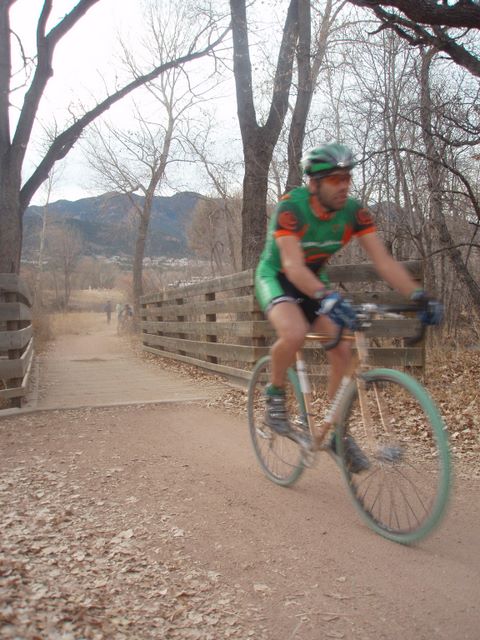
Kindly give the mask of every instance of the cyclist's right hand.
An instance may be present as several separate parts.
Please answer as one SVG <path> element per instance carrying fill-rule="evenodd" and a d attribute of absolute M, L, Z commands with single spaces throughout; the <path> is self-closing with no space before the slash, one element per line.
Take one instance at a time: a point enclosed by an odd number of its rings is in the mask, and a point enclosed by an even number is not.
<path fill-rule="evenodd" d="M 417 290 L 412 294 L 410 299 L 419 306 L 418 316 L 423 325 L 438 325 L 442 323 L 444 312 L 444 308 L 442 303 L 428 296 L 424 290 Z"/>
<path fill-rule="evenodd" d="M 345 327 L 351 330 L 355 330 L 358 325 L 356 314 L 353 308 L 348 301 L 344 300 L 342 296 L 337 292 L 329 292 L 319 301 L 319 307 L 317 311 L 317 315 L 327 315 L 334 323 L 343 328 Z"/>

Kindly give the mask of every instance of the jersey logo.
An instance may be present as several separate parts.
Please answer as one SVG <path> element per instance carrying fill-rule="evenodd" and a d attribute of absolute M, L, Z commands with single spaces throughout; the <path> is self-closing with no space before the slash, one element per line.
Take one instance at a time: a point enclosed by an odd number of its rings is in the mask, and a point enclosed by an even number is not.
<path fill-rule="evenodd" d="M 289 231 L 295 231 L 298 227 L 298 219 L 293 213 L 288 211 L 284 211 L 279 214 L 278 221 L 278 227 L 282 228 Z"/>
<path fill-rule="evenodd" d="M 356 216 L 357 220 L 360 225 L 369 225 L 374 223 L 373 219 L 368 209 L 364 208 L 363 209 L 359 209 L 356 214 Z"/>

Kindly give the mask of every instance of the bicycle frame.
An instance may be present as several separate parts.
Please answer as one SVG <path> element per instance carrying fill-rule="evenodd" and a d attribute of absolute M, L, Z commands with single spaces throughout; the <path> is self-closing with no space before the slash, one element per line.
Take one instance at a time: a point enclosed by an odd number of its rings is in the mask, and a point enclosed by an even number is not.
<path fill-rule="evenodd" d="M 366 371 L 369 367 L 369 344 L 364 331 L 357 331 L 353 334 L 341 335 L 337 342 L 343 340 L 355 343 L 356 351 L 352 358 L 348 372 L 342 379 L 338 388 L 320 425 L 316 424 L 313 419 L 311 387 L 303 355 L 303 350 L 299 350 L 296 355 L 296 369 L 299 381 L 300 389 L 303 395 L 309 431 L 316 450 L 321 450 L 326 448 L 325 444 L 327 436 L 336 425 L 337 412 L 343 396 L 352 379 L 356 381 L 358 391 L 363 422 L 367 431 L 372 423 L 368 404 L 365 400 L 365 383 L 362 378 L 356 375 L 358 371 Z M 332 338 L 326 334 L 318 333 L 307 333 L 305 340 L 310 341 L 318 340 L 325 342 Z M 380 397 L 378 398 L 379 406 L 381 403 Z M 381 413 L 385 415 L 384 408 Z"/>

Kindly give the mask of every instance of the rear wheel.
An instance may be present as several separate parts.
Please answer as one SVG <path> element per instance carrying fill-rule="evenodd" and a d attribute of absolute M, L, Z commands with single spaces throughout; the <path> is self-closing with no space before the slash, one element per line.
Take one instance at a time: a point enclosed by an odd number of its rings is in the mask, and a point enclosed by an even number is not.
<path fill-rule="evenodd" d="M 265 356 L 258 361 L 253 370 L 248 389 L 248 409 L 249 429 L 255 453 L 262 469 L 269 479 L 282 486 L 288 486 L 294 483 L 302 474 L 304 467 L 302 447 L 294 440 L 288 437 L 279 435 L 266 425 L 264 420 L 266 407 L 265 388 L 270 379 L 271 361 L 270 356 Z M 297 375 L 293 369 L 288 369 L 286 392 L 286 404 L 293 433 L 306 439 L 308 433 L 303 398 L 299 386 Z"/>
<path fill-rule="evenodd" d="M 450 464 L 448 444 L 444 424 L 432 400 L 425 390 L 416 380 L 401 372 L 387 369 L 376 369 L 361 375 L 357 384 L 363 385 L 364 393 L 360 395 L 356 382 L 352 383 L 340 408 L 337 435 L 337 448 L 348 487 L 356 505 L 369 526 L 388 539 L 407 544 L 417 541 L 429 534 L 442 518 L 447 502 L 450 483 Z M 350 472 L 345 457 L 349 437 L 353 438 L 369 461 L 369 468 L 357 474 Z"/>

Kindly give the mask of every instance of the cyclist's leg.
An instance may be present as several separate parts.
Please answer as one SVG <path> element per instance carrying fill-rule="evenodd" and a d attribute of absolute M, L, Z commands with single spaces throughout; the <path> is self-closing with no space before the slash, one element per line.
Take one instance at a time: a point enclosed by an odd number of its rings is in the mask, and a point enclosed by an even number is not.
<path fill-rule="evenodd" d="M 273 305 L 267 313 L 268 319 L 275 330 L 277 338 L 271 349 L 272 365 L 272 376 L 271 383 L 278 387 L 284 387 L 286 372 L 288 368 L 295 360 L 295 354 L 302 347 L 306 334 L 309 330 L 309 326 L 304 314 L 298 305 L 294 301 L 282 302 Z"/>
<path fill-rule="evenodd" d="M 269 320 L 276 331 L 277 339 L 271 349 L 271 359 L 270 382 L 265 389 L 266 401 L 265 423 L 276 432 L 281 435 L 288 435 L 291 429 L 291 425 L 289 420 L 286 393 L 286 377 L 289 366 L 294 362 L 296 353 L 302 346 L 309 326 L 301 310 L 294 301 L 284 301 L 272 305 L 267 313 Z"/>
<path fill-rule="evenodd" d="M 327 391 L 329 398 L 333 399 L 336 391 L 339 386 L 343 376 L 347 374 L 351 363 L 352 353 L 350 343 L 346 341 L 341 341 L 337 347 L 326 352 L 330 367 Z M 370 465 L 367 458 L 352 436 L 348 434 L 345 439 L 343 450 L 347 466 L 352 473 L 357 473 L 368 469 Z M 326 333 L 334 338 L 339 328 L 327 317 L 321 316 L 314 321 L 313 326 L 315 332 Z M 329 445 L 330 450 L 333 455 L 337 457 L 336 434 L 333 432 Z"/>

